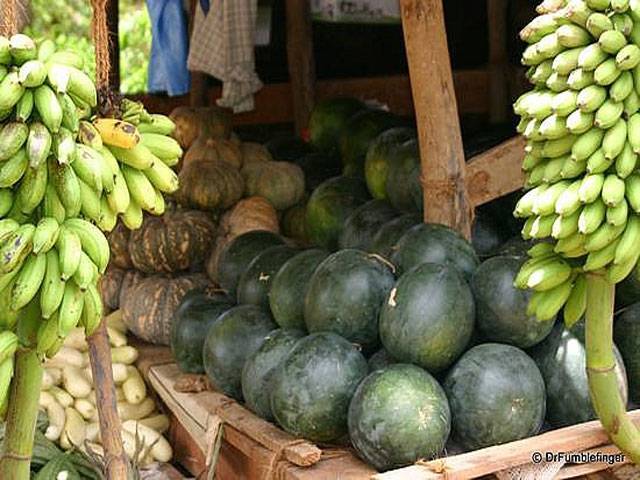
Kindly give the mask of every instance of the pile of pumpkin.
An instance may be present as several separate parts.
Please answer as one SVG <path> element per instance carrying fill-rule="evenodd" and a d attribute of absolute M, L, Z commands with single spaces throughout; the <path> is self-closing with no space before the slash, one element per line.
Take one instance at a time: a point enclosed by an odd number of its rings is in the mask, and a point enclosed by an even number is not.
<path fill-rule="evenodd" d="M 178 107 L 170 116 L 176 124 L 174 135 L 186 152 L 178 167 L 181 187 L 168 204 L 166 213 L 161 217 L 146 216 L 140 229 L 131 232 L 119 223 L 110 235 L 111 263 L 102 285 L 103 302 L 110 311 L 121 308 L 124 320 L 132 332 L 142 339 L 159 344 L 168 344 L 173 313 L 183 295 L 192 288 L 207 286 L 214 277 L 219 254 L 229 242 L 242 233 L 253 230 L 266 230 L 279 233 L 281 221 L 294 233 L 296 229 L 296 216 L 298 205 L 305 197 L 305 176 L 302 168 L 294 163 L 274 160 L 267 148 L 257 143 L 241 142 L 230 129 L 230 118 L 218 108 L 200 108 Z"/>

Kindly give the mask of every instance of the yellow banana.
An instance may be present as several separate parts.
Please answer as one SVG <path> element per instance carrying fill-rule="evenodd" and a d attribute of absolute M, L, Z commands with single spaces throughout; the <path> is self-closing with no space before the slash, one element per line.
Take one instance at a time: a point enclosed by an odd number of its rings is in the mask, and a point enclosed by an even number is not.
<path fill-rule="evenodd" d="M 118 147 L 124 149 L 133 149 L 140 141 L 140 135 L 136 127 L 130 123 L 121 120 L 109 118 L 99 118 L 93 121 L 93 124 L 99 133 L 104 143 L 108 145 Z"/>

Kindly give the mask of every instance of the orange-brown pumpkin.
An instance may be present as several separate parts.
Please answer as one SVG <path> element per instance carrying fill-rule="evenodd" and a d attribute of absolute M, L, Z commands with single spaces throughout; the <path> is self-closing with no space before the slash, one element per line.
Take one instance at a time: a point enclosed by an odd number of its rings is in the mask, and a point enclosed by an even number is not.
<path fill-rule="evenodd" d="M 269 200 L 277 210 L 285 210 L 299 203 L 304 196 L 304 173 L 299 166 L 289 162 L 271 161 L 273 162 L 256 162 L 243 166 L 242 173 L 245 180 L 245 191 L 247 195 L 255 195 L 262 196 Z"/>
<path fill-rule="evenodd" d="M 238 236 L 249 231 L 256 230 L 267 230 L 275 233 L 279 233 L 279 224 L 277 212 L 270 202 L 263 197 L 253 196 L 241 200 L 231 209 L 226 212 L 221 218 L 215 243 L 207 262 L 206 268 L 209 276 L 212 280 L 216 281 L 217 271 L 217 264 L 221 253 L 225 246 Z"/>
<path fill-rule="evenodd" d="M 213 244 L 216 226 L 207 213 L 196 210 L 167 211 L 163 216 L 146 216 L 140 229 L 131 232 L 129 243 L 129 252 L 131 256 L 131 260 L 135 268 L 145 273 L 170 273 L 189 269 L 202 263 Z"/>
<path fill-rule="evenodd" d="M 173 136 L 181 145 L 183 149 L 188 149 L 203 131 L 207 131 L 206 136 L 212 138 L 227 138 L 231 132 L 231 124 L 229 112 L 217 107 L 194 107 L 182 106 L 174 109 L 170 115 L 176 126 Z"/>
<path fill-rule="evenodd" d="M 141 273 L 136 270 L 126 270 L 121 281 L 118 301 L 118 305 L 121 306 L 125 298 L 127 298 L 131 289 L 146 277 Z"/>
<path fill-rule="evenodd" d="M 108 235 L 108 240 L 110 248 L 110 265 L 124 269 L 129 269 L 133 267 L 128 249 L 130 230 L 125 227 L 123 223 L 119 221 L 114 228 Z"/>
<path fill-rule="evenodd" d="M 180 188 L 175 195 L 177 201 L 182 205 L 204 210 L 218 211 L 227 209 L 233 205 L 243 196 L 244 188 L 244 181 L 239 171 L 223 162 L 194 161 L 188 164 L 179 173 Z"/>
<path fill-rule="evenodd" d="M 250 142 L 245 142 L 240 145 L 242 156 L 242 164 L 246 165 L 257 162 L 274 161 L 270 153 L 267 148 L 262 145 L 258 143 Z"/>
<path fill-rule="evenodd" d="M 123 315 L 123 320 L 129 329 L 138 337 L 153 344 L 169 345 L 173 315 L 177 307 L 185 294 L 194 288 L 206 287 L 208 283 L 207 277 L 202 274 L 193 274 L 173 277 L 156 275 L 145 278 L 129 289 L 125 295 L 121 297 L 120 308 Z"/>
<path fill-rule="evenodd" d="M 195 161 L 208 161 L 215 162 L 222 161 L 238 169 L 242 166 L 243 155 L 240 146 L 231 140 L 220 138 L 213 138 L 202 133 L 188 149 L 182 160 L 182 168 Z"/>
<path fill-rule="evenodd" d="M 120 292 L 123 280 L 127 271 L 114 266 L 110 266 L 100 280 L 99 286 L 102 300 L 104 307 L 106 313 L 118 309 L 119 303 Z"/>

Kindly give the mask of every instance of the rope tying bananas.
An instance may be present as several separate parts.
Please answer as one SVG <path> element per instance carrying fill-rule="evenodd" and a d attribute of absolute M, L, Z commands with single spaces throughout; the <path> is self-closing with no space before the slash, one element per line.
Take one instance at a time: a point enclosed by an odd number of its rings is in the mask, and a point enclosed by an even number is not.
<path fill-rule="evenodd" d="M 179 144 L 169 136 L 175 125 L 165 116 L 148 114 L 140 103 L 123 100 L 122 119 L 96 118 L 97 93 L 93 81 L 83 70 L 83 60 L 73 52 L 57 51 L 52 41 L 45 40 L 38 44 L 26 35 L 16 34 L 10 38 L 0 37 L 0 414 L 6 410 L 15 353 L 19 345 L 35 349 L 41 357 L 52 357 L 61 347 L 66 336 L 79 324 L 89 336 L 100 323 L 103 309 L 96 283 L 109 262 L 109 247 L 103 231 L 112 231 L 119 217 L 129 229 L 140 228 L 144 211 L 158 215 L 165 211 L 164 194 L 178 190 L 178 178 L 172 169 L 183 153 Z M 23 333 L 23 325 L 36 324 L 37 335 L 34 339 Z"/>
<path fill-rule="evenodd" d="M 524 263 L 514 282 L 517 287 L 534 289 L 527 312 L 542 321 L 552 320 L 561 310 L 568 329 L 587 315 L 587 356 L 594 406 L 613 440 L 637 462 L 640 457 L 637 434 L 630 429 L 614 427 L 624 415 L 624 406 L 619 399 L 605 401 L 598 389 L 597 368 L 614 361 L 605 342 L 611 342 L 612 295 L 604 295 L 608 304 L 598 308 L 587 296 L 597 282 L 601 288 L 609 289 L 629 275 L 636 266 L 640 257 L 640 102 L 640 0 L 544 0 L 537 10 L 539 15 L 521 31 L 521 37 L 527 44 L 521 62 L 529 67 L 527 75 L 534 88 L 515 101 L 514 110 L 521 118 L 517 130 L 527 139 L 522 169 L 526 172 L 526 192 L 516 205 L 514 216 L 526 219 L 522 232 L 523 238 L 541 241 L 528 251 L 530 259 Z M 624 429 L 625 439 L 618 433 Z"/>

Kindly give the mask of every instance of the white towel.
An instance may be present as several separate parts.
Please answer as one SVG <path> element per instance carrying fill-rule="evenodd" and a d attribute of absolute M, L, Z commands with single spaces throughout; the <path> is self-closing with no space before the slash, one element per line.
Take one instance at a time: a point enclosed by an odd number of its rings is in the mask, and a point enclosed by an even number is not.
<path fill-rule="evenodd" d="M 261 88 L 262 84 L 255 71 L 254 42 L 257 11 L 257 0 L 212 0 L 208 15 L 204 13 L 197 1 L 188 62 L 189 70 L 205 72 L 223 81 L 222 96 L 217 102 L 219 106 L 230 108 L 236 113 L 254 110 L 254 101 L 253 94 Z"/>

